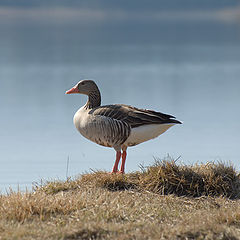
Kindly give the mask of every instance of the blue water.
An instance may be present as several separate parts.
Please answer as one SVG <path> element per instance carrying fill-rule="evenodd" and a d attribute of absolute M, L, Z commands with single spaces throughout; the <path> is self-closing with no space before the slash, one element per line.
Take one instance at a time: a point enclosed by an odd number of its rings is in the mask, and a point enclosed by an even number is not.
<path fill-rule="evenodd" d="M 43 45 L 38 49 L 31 46 L 16 46 L 5 44 L 0 61 L 0 107 L 1 111 L 0 124 L 1 128 L 0 139 L 0 188 L 3 193 L 10 185 L 13 189 L 31 187 L 32 183 L 39 180 L 65 179 L 70 176 L 75 176 L 91 169 L 111 170 L 115 159 L 115 153 L 113 149 L 103 147 L 89 141 L 81 136 L 74 127 L 72 120 L 74 114 L 86 101 L 86 96 L 80 95 L 64 95 L 65 91 L 72 87 L 80 79 L 95 79 L 102 93 L 102 104 L 123 103 L 142 108 L 152 109 L 174 115 L 185 124 L 173 127 L 158 138 L 128 149 L 128 156 L 126 164 L 126 172 L 139 170 L 139 164 L 149 165 L 154 162 L 153 157 L 163 158 L 169 154 L 174 158 L 180 157 L 179 163 L 191 164 L 212 161 L 231 161 L 239 170 L 240 116 L 240 45 L 215 45 L 211 44 L 169 45 L 165 44 L 153 45 L 99 45 L 69 46 L 63 47 L 57 46 L 45 50 Z M 69 165 L 67 171 L 67 161 L 69 157 Z"/>

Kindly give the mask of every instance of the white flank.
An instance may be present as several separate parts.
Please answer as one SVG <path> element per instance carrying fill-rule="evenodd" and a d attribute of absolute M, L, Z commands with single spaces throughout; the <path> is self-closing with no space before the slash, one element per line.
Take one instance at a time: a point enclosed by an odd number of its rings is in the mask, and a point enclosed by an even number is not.
<path fill-rule="evenodd" d="M 145 125 L 134 128 L 131 129 L 131 133 L 127 140 L 124 143 L 124 145 L 129 146 L 134 146 L 141 143 L 157 137 L 163 133 L 167 130 L 172 126 L 176 124 L 172 123 L 170 124 L 155 124 Z"/>

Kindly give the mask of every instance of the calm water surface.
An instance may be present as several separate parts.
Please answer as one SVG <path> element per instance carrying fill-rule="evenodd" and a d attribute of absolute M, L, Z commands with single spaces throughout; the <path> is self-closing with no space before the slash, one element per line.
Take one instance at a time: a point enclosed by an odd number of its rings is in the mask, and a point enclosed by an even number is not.
<path fill-rule="evenodd" d="M 177 161 L 189 164 L 211 161 L 231 161 L 239 170 L 240 116 L 240 47 L 227 45 L 214 46 L 210 45 L 192 45 L 170 46 L 166 45 L 152 46 L 76 46 L 64 48 L 58 45 L 49 49 L 28 47 L 12 49 L 6 44 L 0 62 L 0 107 L 1 111 L 0 156 L 1 161 L 0 176 L 0 188 L 3 193 L 8 186 L 15 188 L 31 187 L 32 182 L 41 180 L 66 179 L 67 161 L 69 157 L 69 165 L 67 176 L 74 176 L 92 169 L 98 169 L 110 171 L 115 159 L 115 153 L 113 149 L 102 147 L 95 144 L 82 137 L 75 128 L 72 122 L 73 115 L 86 101 L 86 96 L 80 95 L 64 95 L 65 91 L 72 87 L 78 80 L 86 78 L 96 80 L 102 94 L 102 104 L 123 103 L 156 110 L 174 115 L 185 124 L 175 126 L 158 138 L 128 149 L 128 158 L 126 164 L 126 172 L 140 169 L 139 164 L 149 165 L 153 163 L 153 157 L 163 158 L 169 153 L 173 158 L 182 157 Z"/>

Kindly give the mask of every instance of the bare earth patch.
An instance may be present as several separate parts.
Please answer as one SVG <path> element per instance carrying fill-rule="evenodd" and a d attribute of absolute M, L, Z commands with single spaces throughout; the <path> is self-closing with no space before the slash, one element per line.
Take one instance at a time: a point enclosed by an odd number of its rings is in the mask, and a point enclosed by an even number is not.
<path fill-rule="evenodd" d="M 104 172 L 96 172 L 89 174 L 85 174 L 76 179 L 65 181 L 48 182 L 44 185 L 36 186 L 32 192 L 11 192 L 7 195 L 0 195 L 0 239 L 233 239 L 240 239 L 240 177 L 231 166 L 226 166 L 222 164 L 208 164 L 192 166 L 177 166 L 173 160 L 158 162 L 142 171 L 123 175 L 111 175 Z"/>

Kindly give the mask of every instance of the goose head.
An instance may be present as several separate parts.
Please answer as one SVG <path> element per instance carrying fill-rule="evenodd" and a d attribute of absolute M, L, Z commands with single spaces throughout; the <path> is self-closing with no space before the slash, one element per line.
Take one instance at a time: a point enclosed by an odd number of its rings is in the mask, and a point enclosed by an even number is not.
<path fill-rule="evenodd" d="M 80 81 L 72 88 L 67 91 L 66 90 L 66 94 L 70 94 L 77 93 L 88 95 L 88 96 L 93 92 L 99 91 L 97 86 L 95 82 L 92 80 L 82 80 Z"/>
<path fill-rule="evenodd" d="M 87 95 L 88 96 L 88 100 L 85 106 L 87 110 L 88 109 L 89 109 L 100 106 L 101 104 L 101 95 L 99 90 L 96 84 L 93 80 L 81 80 L 72 88 L 70 90 L 66 91 L 66 94 L 78 93 Z"/>

